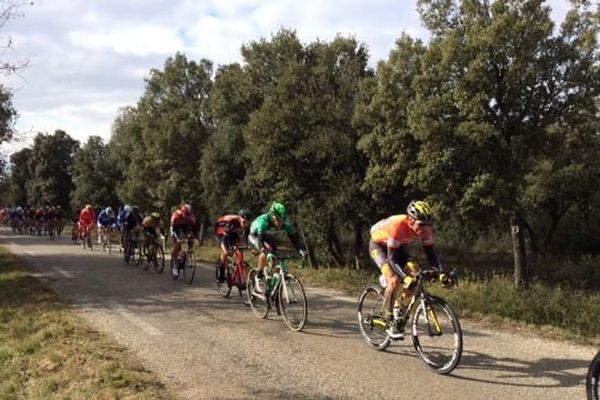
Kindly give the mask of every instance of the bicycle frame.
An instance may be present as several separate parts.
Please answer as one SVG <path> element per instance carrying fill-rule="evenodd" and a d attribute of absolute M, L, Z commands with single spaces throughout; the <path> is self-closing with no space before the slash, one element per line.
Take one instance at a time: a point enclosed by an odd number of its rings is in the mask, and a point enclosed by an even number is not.
<path fill-rule="evenodd" d="M 248 247 L 239 247 L 233 246 L 232 250 L 235 257 L 235 263 L 231 263 L 235 266 L 232 274 L 228 279 L 229 286 L 237 286 L 241 289 L 244 289 L 246 285 L 247 272 L 244 263 L 244 256 L 243 249 Z"/>

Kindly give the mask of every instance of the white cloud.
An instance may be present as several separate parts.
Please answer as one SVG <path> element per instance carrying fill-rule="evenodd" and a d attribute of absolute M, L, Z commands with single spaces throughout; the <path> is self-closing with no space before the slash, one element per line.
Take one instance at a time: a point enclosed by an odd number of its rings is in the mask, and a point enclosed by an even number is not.
<path fill-rule="evenodd" d="M 207 58 L 219 65 L 241 61 L 240 49 L 243 43 L 269 37 L 283 27 L 295 30 L 305 44 L 318 39 L 330 41 L 337 34 L 352 36 L 369 47 L 373 67 L 379 59 L 385 59 L 403 31 L 414 37 L 426 38 L 427 34 L 421 25 L 416 12 L 416 0 L 338 0 L 334 1 L 310 0 L 108 0 L 98 1 L 40 0 L 24 9 L 24 17 L 10 21 L 5 27 L 14 39 L 15 47 L 9 59 L 30 59 L 31 66 L 14 77 L 3 79 L 2 83 L 15 89 L 14 104 L 20 115 L 17 128 L 26 131 L 53 131 L 59 127 L 80 141 L 93 133 L 108 138 L 111 126 L 120 107 L 135 103 L 143 93 L 144 79 L 152 68 L 162 68 L 166 58 L 180 50 L 192 58 Z M 553 17 L 561 21 L 568 8 L 568 0 L 552 0 L 547 3 L 553 8 Z"/>

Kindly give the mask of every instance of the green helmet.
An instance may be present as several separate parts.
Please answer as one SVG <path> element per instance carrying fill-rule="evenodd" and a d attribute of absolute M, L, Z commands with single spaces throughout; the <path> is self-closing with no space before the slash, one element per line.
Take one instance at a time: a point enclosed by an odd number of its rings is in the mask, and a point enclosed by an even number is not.
<path fill-rule="evenodd" d="M 270 206 L 269 213 L 275 216 L 280 219 L 285 219 L 287 214 L 285 206 L 281 203 L 275 202 Z"/>

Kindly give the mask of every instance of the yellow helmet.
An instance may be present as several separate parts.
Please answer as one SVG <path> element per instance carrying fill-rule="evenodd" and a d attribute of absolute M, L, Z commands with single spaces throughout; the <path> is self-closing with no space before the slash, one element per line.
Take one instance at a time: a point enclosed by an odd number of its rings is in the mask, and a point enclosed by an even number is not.
<path fill-rule="evenodd" d="M 428 203 L 424 201 L 416 200 L 412 200 L 409 204 L 407 208 L 407 214 L 414 219 L 422 223 L 427 224 L 433 224 L 433 215 L 432 210 Z"/>

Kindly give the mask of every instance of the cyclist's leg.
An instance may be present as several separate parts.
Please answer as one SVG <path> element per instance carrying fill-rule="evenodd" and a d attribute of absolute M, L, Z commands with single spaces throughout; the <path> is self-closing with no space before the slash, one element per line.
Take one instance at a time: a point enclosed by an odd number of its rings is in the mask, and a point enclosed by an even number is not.
<path fill-rule="evenodd" d="M 386 279 L 387 285 L 385 289 L 383 306 L 382 307 L 382 311 L 386 317 L 390 317 L 392 314 L 393 303 L 394 303 L 397 291 L 400 285 L 400 279 L 390 266 L 387 257 L 387 248 L 372 241 L 369 242 L 369 252 L 370 256 Z"/>
<path fill-rule="evenodd" d="M 227 236 L 217 236 L 217 241 L 219 239 L 221 252 L 219 260 L 218 269 L 218 275 L 217 279 L 219 283 L 223 283 L 225 280 L 225 266 L 229 259 L 228 255 L 230 248 L 230 244 Z"/>

